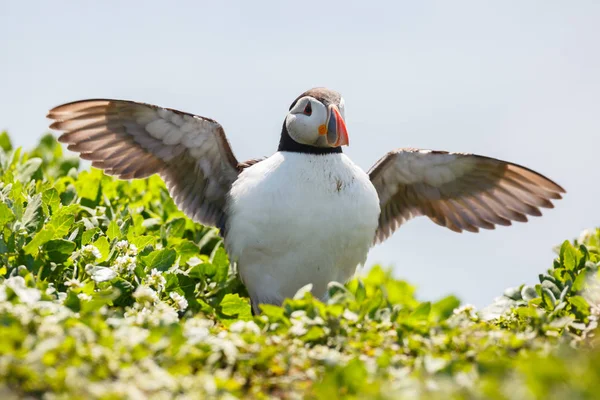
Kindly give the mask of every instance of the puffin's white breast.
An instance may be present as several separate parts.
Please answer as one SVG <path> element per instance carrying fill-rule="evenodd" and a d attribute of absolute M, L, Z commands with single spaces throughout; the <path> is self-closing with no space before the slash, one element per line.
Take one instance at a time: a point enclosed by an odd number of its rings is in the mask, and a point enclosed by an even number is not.
<path fill-rule="evenodd" d="M 358 264 L 362 264 L 373 241 L 380 211 L 377 193 L 370 181 L 368 175 L 343 154 L 313 155 L 279 151 L 269 158 L 256 164 L 242 172 L 230 191 L 228 202 L 228 223 L 225 243 L 232 258 L 237 261 L 240 274 L 254 302 L 280 304 L 284 298 L 293 296 L 298 289 L 309 283 L 313 283 L 313 294 L 324 298 L 329 281 L 345 282 L 353 275 Z"/>

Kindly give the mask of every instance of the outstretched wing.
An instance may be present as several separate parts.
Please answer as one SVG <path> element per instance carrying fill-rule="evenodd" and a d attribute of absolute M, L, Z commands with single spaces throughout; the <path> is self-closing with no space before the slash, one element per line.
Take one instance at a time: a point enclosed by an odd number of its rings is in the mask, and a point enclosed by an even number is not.
<path fill-rule="evenodd" d="M 541 216 L 540 207 L 552 208 L 551 199 L 560 199 L 564 189 L 549 179 L 525 167 L 492 158 L 469 154 L 413 149 L 398 149 L 389 153 L 379 160 L 368 173 L 379 195 L 381 212 L 375 243 L 384 241 L 405 222 L 414 217 L 425 215 L 436 223 L 457 232 L 467 231 L 478 232 L 479 228 L 494 229 L 495 225 L 511 225 L 511 221 L 527 222 L 526 215 Z"/>
<path fill-rule="evenodd" d="M 48 118 L 54 120 L 50 127 L 63 132 L 58 141 L 68 144 L 68 149 L 80 153 L 81 158 L 92 161 L 92 165 L 122 179 L 144 178 L 156 173 L 161 176 L 177 206 L 196 222 L 223 228 L 225 220 L 224 210 L 226 195 L 239 173 L 238 163 L 232 152 L 221 125 L 214 120 L 166 108 L 130 101 L 103 99 L 79 101 L 59 106 L 49 111 Z"/>

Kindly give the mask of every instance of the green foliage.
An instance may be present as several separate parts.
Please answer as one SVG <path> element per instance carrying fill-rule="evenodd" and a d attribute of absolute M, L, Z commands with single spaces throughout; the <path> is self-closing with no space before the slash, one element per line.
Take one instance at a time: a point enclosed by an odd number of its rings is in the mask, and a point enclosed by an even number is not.
<path fill-rule="evenodd" d="M 78 172 L 78 160 L 64 157 L 61 148 L 49 135 L 29 154 L 13 148 L 7 133 L 0 134 L 0 392 L 4 397 L 115 398 L 204 398 L 208 397 L 359 398 L 597 398 L 600 391 L 600 353 L 596 337 L 600 298 L 599 261 L 600 231 L 588 232 L 574 242 L 564 241 L 551 269 L 539 276 L 539 285 L 512 288 L 480 313 L 451 296 L 432 302 L 417 301 L 414 288 L 379 267 L 345 285 L 332 283 L 327 304 L 314 299 L 306 288 L 280 307 L 265 305 L 260 316 L 252 316 L 248 296 L 229 261 L 216 231 L 191 222 L 175 207 L 159 177 L 130 182 L 117 181 L 96 170 Z"/>

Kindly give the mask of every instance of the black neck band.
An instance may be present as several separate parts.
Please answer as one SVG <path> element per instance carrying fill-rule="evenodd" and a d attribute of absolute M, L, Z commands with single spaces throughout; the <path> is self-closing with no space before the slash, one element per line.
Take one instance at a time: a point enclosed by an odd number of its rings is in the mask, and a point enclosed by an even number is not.
<path fill-rule="evenodd" d="M 342 147 L 317 147 L 303 144 L 299 143 L 292 139 L 288 132 L 286 125 L 284 121 L 279 144 L 278 151 L 295 152 L 299 153 L 318 154 L 327 154 L 342 153 Z"/>

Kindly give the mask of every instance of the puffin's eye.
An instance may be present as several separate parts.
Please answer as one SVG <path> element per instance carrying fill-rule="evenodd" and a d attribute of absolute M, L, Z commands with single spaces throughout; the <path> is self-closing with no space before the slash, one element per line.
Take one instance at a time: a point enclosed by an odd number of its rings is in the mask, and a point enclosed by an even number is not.
<path fill-rule="evenodd" d="M 308 100 L 307 104 L 304 109 L 303 112 L 305 115 L 310 116 L 312 113 L 312 108 L 310 100 L 309 102 Z"/>

